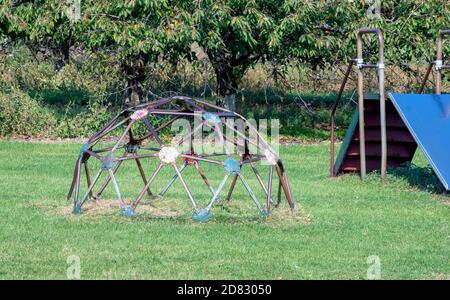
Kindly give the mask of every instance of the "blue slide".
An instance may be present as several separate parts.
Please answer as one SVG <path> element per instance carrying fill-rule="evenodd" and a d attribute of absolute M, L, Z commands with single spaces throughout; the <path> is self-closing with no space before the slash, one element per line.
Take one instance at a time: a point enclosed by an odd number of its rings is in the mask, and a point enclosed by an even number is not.
<path fill-rule="evenodd" d="M 449 183 L 450 185 L 450 94 L 439 95 L 429 94 L 401 94 L 389 93 L 389 97 L 406 125 L 417 143 L 427 158 L 435 172 L 446 189 L 450 190 Z"/>

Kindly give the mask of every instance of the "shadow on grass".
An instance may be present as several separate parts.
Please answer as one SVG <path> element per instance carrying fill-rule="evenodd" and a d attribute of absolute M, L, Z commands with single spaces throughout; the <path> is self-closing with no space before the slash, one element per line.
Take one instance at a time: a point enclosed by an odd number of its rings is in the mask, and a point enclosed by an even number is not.
<path fill-rule="evenodd" d="M 389 170 L 390 175 L 398 178 L 407 180 L 410 185 L 419 189 L 430 193 L 439 194 L 449 194 L 444 187 L 435 173 L 433 169 L 429 166 L 424 167 L 418 166 L 413 163 L 408 163 L 401 167 Z"/>
<path fill-rule="evenodd" d="M 62 107 L 71 103 L 74 105 L 80 105 L 78 106 L 88 105 L 89 101 L 93 96 L 89 91 L 78 89 L 56 89 L 52 90 L 32 90 L 28 92 L 31 97 L 39 100 L 46 105 Z"/>
<path fill-rule="evenodd" d="M 243 215 L 239 216 L 234 215 L 216 214 L 213 213 L 211 218 L 209 221 L 201 222 L 196 222 L 192 220 L 192 214 L 182 214 L 175 216 L 161 216 L 144 213 L 139 213 L 134 219 L 140 222 L 151 222 L 168 221 L 180 224 L 205 224 L 209 223 L 224 224 L 235 224 L 258 223 L 262 223 L 266 220 L 264 218 L 256 216 Z"/>
<path fill-rule="evenodd" d="M 136 217 L 128 218 L 120 216 L 120 210 L 118 201 L 110 199 L 108 200 L 99 200 L 96 202 L 89 201 L 83 207 L 83 211 L 81 215 L 74 218 L 79 219 L 83 219 L 88 222 L 93 221 L 99 221 L 109 219 L 120 221 L 135 221 L 144 223 L 147 222 L 172 222 L 178 224 L 200 224 L 192 221 L 192 208 L 184 205 L 180 205 L 177 200 L 171 199 L 155 201 L 143 201 L 136 210 Z M 270 215 L 266 217 L 261 217 L 256 208 L 243 201 L 231 201 L 233 202 L 220 203 L 212 209 L 212 218 L 206 223 L 236 225 L 241 224 L 262 224 L 271 227 L 281 227 L 303 225 L 309 225 L 312 221 L 312 217 L 300 209 L 291 210 L 287 205 L 273 209 Z M 72 207 L 69 205 L 62 207 L 56 207 L 57 213 L 73 219 Z"/>

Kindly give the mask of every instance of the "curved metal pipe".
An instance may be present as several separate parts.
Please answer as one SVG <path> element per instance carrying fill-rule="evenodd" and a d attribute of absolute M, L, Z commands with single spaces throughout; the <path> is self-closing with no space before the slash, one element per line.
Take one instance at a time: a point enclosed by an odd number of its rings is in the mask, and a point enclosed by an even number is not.
<path fill-rule="evenodd" d="M 444 38 L 446 35 L 450 35 L 450 29 L 446 29 L 448 30 L 441 30 L 439 31 L 437 47 L 437 51 L 436 70 L 437 74 L 436 75 L 436 82 L 435 84 L 436 94 L 441 94 L 442 80 L 442 75 L 443 55 L 443 42 Z"/>
<path fill-rule="evenodd" d="M 364 67 L 372 67 L 369 65 L 363 65 L 363 44 L 362 37 L 367 34 L 376 34 L 378 39 L 378 80 L 380 99 L 380 113 L 381 135 L 382 148 L 381 171 L 381 179 L 384 180 L 386 176 L 387 166 L 387 145 L 386 122 L 385 95 L 384 72 L 384 44 L 382 31 L 378 28 L 363 28 L 358 31 L 357 42 L 357 52 L 358 74 L 358 100 L 359 122 L 360 146 L 360 174 L 362 179 L 364 179 L 366 175 L 365 127 L 364 124 L 364 94 L 363 81 L 364 79 L 362 71 Z"/>

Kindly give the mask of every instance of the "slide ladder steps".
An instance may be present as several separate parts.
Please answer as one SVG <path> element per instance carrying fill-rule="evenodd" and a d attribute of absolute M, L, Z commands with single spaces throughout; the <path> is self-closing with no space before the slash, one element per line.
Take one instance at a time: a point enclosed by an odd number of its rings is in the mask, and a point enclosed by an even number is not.
<path fill-rule="evenodd" d="M 417 144 L 392 103 L 389 99 L 386 99 L 386 123 L 388 150 L 387 166 L 394 168 L 411 161 L 417 148 Z M 367 172 L 378 170 L 381 168 L 381 137 L 380 116 L 379 99 L 378 95 L 365 95 L 364 110 L 365 123 L 366 155 L 366 164 Z M 354 115 L 352 123 L 349 128 L 343 143 L 335 165 L 335 173 L 346 172 L 360 172 L 359 120 L 357 110 Z"/>

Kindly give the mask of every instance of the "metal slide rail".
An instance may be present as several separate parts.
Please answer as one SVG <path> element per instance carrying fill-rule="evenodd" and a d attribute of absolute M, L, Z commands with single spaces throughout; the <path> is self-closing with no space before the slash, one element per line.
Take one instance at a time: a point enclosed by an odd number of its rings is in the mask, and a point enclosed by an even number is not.
<path fill-rule="evenodd" d="M 336 101 L 333 106 L 332 108 L 330 120 L 331 134 L 330 132 L 331 137 L 330 148 L 330 176 L 334 178 L 335 171 L 334 173 L 335 155 L 335 116 L 337 108 L 340 103 L 342 96 L 344 90 L 348 80 L 350 74 L 352 69 L 355 62 L 355 60 L 350 60 L 345 75 L 344 79 L 340 87 L 339 93 L 338 93 Z"/>
<path fill-rule="evenodd" d="M 359 127 L 360 155 L 360 175 L 363 180 L 366 176 L 365 134 L 364 121 L 364 82 L 363 69 L 371 69 L 373 68 L 378 70 L 378 83 L 380 99 L 380 113 L 382 152 L 381 167 L 381 179 L 384 180 L 386 176 L 387 164 L 387 148 L 386 125 L 385 95 L 384 72 L 384 44 L 382 31 L 378 28 L 363 28 L 358 31 L 357 40 L 357 55 L 356 59 L 350 61 L 349 65 L 342 83 L 335 103 L 332 108 L 330 125 L 331 125 L 330 160 L 330 176 L 334 178 L 334 167 L 335 161 L 334 157 L 335 141 L 335 114 L 340 101 L 354 63 L 356 63 L 357 67 L 358 83 L 357 82 L 358 96 Z M 362 37 L 367 34 L 376 34 L 378 39 L 378 64 L 365 64 L 363 57 L 363 42 Z"/>
<path fill-rule="evenodd" d="M 442 30 L 439 32 L 437 46 L 437 59 L 429 64 L 424 78 L 422 82 L 418 92 L 419 94 L 423 93 L 425 87 L 434 65 L 436 71 L 435 88 L 435 94 L 441 94 L 442 82 L 442 70 L 450 70 L 450 64 L 443 64 L 443 43 L 445 35 L 450 35 L 450 29 L 446 30 Z"/>

